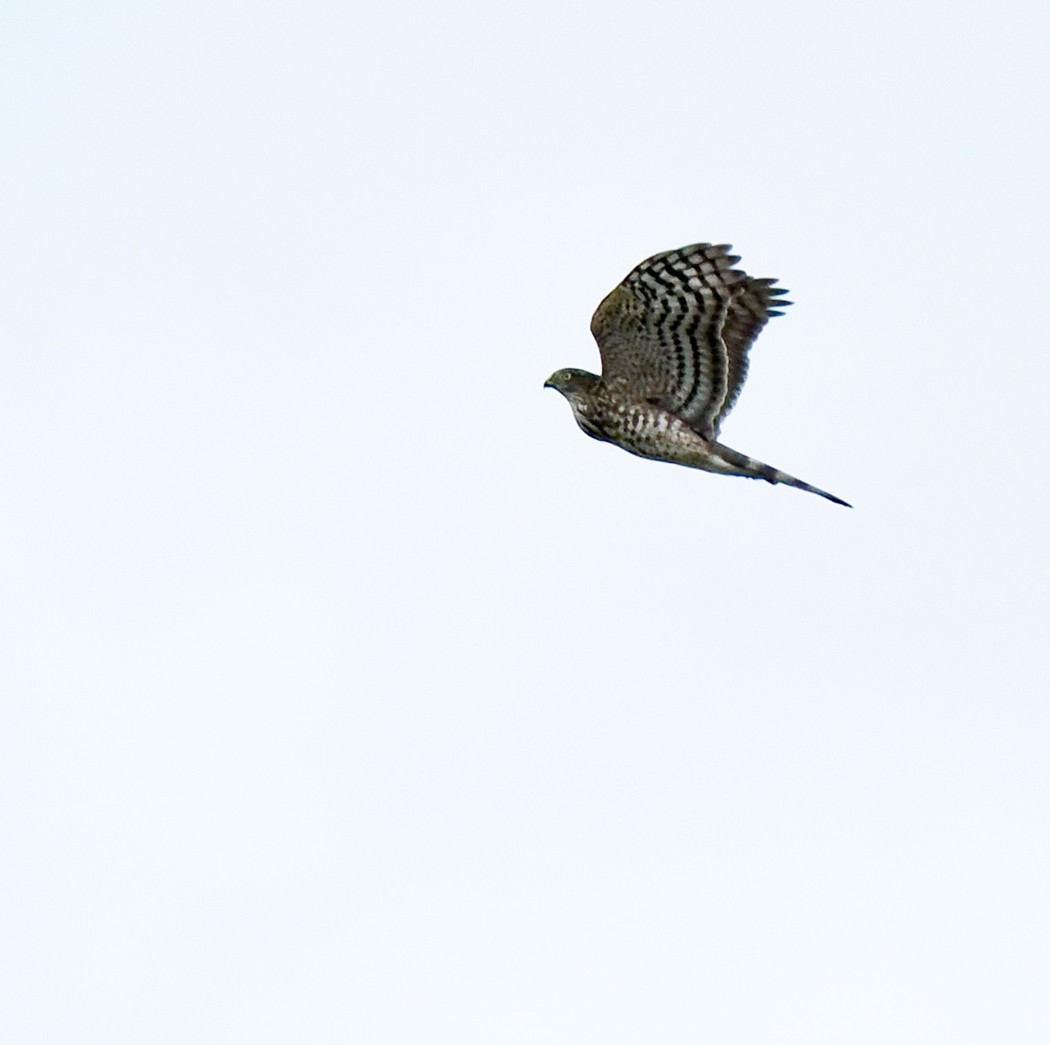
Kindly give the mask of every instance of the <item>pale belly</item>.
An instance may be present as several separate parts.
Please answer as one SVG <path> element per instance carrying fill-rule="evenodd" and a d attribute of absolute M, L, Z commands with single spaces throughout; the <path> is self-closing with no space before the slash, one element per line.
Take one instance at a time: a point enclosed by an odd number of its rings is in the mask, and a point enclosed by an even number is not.
<path fill-rule="evenodd" d="M 593 419 L 595 426 L 607 440 L 639 456 L 726 474 L 739 474 L 739 467 L 720 456 L 718 444 L 704 439 L 678 418 L 656 407 L 645 404 L 628 404 Z"/>

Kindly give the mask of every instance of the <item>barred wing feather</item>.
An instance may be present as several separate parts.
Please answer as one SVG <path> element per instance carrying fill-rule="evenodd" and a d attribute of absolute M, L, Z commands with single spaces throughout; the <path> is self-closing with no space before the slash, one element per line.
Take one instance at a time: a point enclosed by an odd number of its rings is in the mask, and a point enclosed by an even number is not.
<path fill-rule="evenodd" d="M 753 278 L 733 267 L 739 260 L 726 245 L 698 244 L 655 255 L 639 265 L 604 299 L 592 318 L 591 329 L 599 347 L 603 361 L 602 383 L 608 387 L 616 386 L 619 394 L 649 400 L 679 416 L 704 437 L 715 438 L 722 421 L 737 400 L 747 374 L 749 348 L 768 319 L 789 302 L 782 300 L 784 291 L 774 286 L 775 280 Z"/>

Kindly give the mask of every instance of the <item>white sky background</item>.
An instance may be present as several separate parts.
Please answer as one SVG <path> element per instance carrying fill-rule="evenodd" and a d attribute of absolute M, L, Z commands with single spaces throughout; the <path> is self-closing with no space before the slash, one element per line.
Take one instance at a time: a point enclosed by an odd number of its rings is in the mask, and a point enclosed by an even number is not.
<path fill-rule="evenodd" d="M 1049 11 L 1045 3 L 394 3 L 6 3 L 0 18 L 3 118 L 2 635 L 2 1039 L 14 1043 L 522 1043 L 1046 1043 L 1050 1038 L 1050 714 L 1047 710 L 1047 318 Z M 798 491 L 641 461 L 585 438 L 545 379 L 558 366 L 599 366 L 587 323 L 597 301 L 645 255 L 698 240 L 732 241 L 752 274 L 780 276 L 797 305 L 765 330 L 724 441 L 854 502 L 852 512 Z"/>

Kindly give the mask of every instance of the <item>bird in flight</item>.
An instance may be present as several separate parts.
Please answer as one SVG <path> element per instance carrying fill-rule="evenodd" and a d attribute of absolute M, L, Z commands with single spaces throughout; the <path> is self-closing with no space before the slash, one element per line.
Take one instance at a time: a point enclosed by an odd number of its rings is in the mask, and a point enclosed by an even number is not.
<path fill-rule="evenodd" d="M 639 264 L 599 305 L 590 324 L 603 361 L 601 377 L 576 368 L 559 369 L 544 384 L 559 391 L 569 402 L 580 429 L 597 440 L 610 442 L 636 455 L 717 473 L 761 479 L 815 493 L 837 504 L 852 507 L 840 498 L 717 442 L 721 424 L 737 400 L 747 376 L 749 349 L 768 319 L 790 303 L 774 279 L 756 279 L 733 267 L 739 260 L 728 245 L 701 243 L 658 254 Z"/>

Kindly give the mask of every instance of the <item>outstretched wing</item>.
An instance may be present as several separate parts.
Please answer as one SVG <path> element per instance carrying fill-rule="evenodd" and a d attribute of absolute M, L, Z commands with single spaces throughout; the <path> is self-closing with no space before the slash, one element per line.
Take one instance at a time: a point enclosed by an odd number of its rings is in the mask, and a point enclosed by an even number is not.
<path fill-rule="evenodd" d="M 726 395 L 712 422 L 712 434 L 716 437 L 724 419 L 735 405 L 747 377 L 750 347 L 770 317 L 782 315 L 782 309 L 793 303 L 783 297 L 788 291 L 775 285 L 777 281 L 771 278 L 753 278 L 746 275 L 743 281 L 734 285 L 733 297 L 722 333 L 728 356 L 728 378 Z"/>
<path fill-rule="evenodd" d="M 747 373 L 747 355 L 751 344 L 770 316 L 787 303 L 778 297 L 786 292 L 774 287 L 775 280 L 753 278 L 733 267 L 740 258 L 730 254 L 728 245 L 697 244 L 656 255 L 637 266 L 603 301 L 592 318 L 591 329 L 598 343 L 603 363 L 602 383 L 632 397 L 651 400 L 680 417 L 701 434 L 712 438 L 738 397 Z"/>

